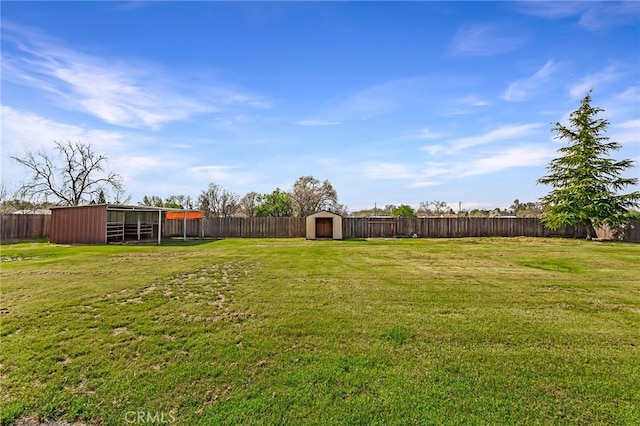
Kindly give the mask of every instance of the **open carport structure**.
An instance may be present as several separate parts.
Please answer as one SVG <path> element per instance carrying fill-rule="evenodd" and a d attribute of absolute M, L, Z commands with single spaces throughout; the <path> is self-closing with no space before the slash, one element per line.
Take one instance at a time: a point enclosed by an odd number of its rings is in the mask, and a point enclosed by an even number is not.
<path fill-rule="evenodd" d="M 164 235 L 162 223 L 166 220 L 193 220 L 202 218 L 202 213 L 198 211 L 145 206 L 135 206 L 104 204 L 63 207 L 55 207 L 51 209 L 51 226 L 49 238 L 52 243 L 65 244 L 102 244 L 112 242 L 143 241 L 156 241 L 160 244 Z"/>

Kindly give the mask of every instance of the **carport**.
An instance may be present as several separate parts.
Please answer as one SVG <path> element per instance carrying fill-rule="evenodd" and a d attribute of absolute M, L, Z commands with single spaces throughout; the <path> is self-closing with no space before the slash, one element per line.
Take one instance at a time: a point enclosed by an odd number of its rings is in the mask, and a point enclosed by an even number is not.
<path fill-rule="evenodd" d="M 65 244 L 102 244 L 111 242 L 156 241 L 160 245 L 163 235 L 163 221 L 182 218 L 191 220 L 202 218 L 201 212 L 189 210 L 144 206 L 135 206 L 104 204 L 51 208 L 51 227 L 49 239 L 52 243 Z"/>

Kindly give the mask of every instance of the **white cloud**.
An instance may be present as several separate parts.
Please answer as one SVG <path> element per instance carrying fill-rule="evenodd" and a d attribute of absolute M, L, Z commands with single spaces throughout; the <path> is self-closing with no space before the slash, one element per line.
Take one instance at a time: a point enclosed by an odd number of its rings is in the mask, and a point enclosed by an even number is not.
<path fill-rule="evenodd" d="M 140 188 L 143 184 L 146 192 L 148 186 L 152 187 L 159 182 L 153 181 L 148 176 L 167 177 L 168 170 L 175 170 L 177 163 L 188 164 L 188 159 L 177 157 L 175 152 L 157 152 L 147 155 L 150 140 L 146 137 L 131 133 L 107 131 L 62 123 L 28 112 L 17 110 L 8 106 L 1 106 L 1 126 L 2 166 L 3 182 L 9 178 L 17 181 L 26 179 L 25 169 L 9 158 L 13 156 L 21 156 L 26 151 L 44 151 L 50 154 L 54 152 L 54 141 L 78 141 L 89 143 L 97 154 L 105 154 L 109 159 L 108 168 L 120 174 L 124 181 L 126 189 Z M 138 146 L 142 147 L 140 151 L 135 151 Z"/>
<path fill-rule="evenodd" d="M 625 1 L 621 2 L 599 2 L 584 12 L 580 17 L 579 24 L 592 31 L 596 31 L 616 26 L 637 23 L 640 19 L 640 4 L 636 1 Z"/>
<path fill-rule="evenodd" d="M 191 167 L 187 170 L 191 173 L 201 178 L 205 178 L 213 180 L 217 180 L 228 181 L 233 179 L 234 175 L 232 171 L 235 167 L 227 166 L 199 166 L 195 167 Z"/>
<path fill-rule="evenodd" d="M 364 166 L 364 175 L 372 179 L 407 179 L 415 176 L 415 168 L 411 165 L 396 163 L 371 163 Z"/>
<path fill-rule="evenodd" d="M 445 136 L 445 134 L 436 132 L 434 132 L 426 128 L 423 128 L 418 137 L 422 139 L 434 140 L 439 139 L 440 139 Z"/>
<path fill-rule="evenodd" d="M 489 101 L 480 98 L 474 95 L 468 95 L 463 97 L 447 99 L 443 100 L 439 112 L 442 116 L 457 116 L 478 113 L 482 107 L 490 105 Z"/>
<path fill-rule="evenodd" d="M 524 13 L 549 19 L 557 19 L 571 17 L 577 17 L 578 24 L 590 31 L 597 31 L 622 25 L 632 24 L 638 22 L 640 15 L 640 3 L 633 1 L 557 1 L 553 2 L 545 1 L 522 1 L 515 3 L 517 8 Z"/>
<path fill-rule="evenodd" d="M 506 28 L 502 28 L 497 26 L 483 25 L 467 25 L 459 28 L 453 38 L 451 43 L 450 50 L 451 54 L 457 56 L 486 56 L 502 54 L 512 51 L 522 46 L 527 40 L 518 36 L 513 32 Z"/>
<path fill-rule="evenodd" d="M 619 68 L 613 65 L 610 65 L 601 71 L 589 74 L 585 76 L 569 87 L 569 92 L 572 99 L 579 99 L 584 97 L 588 92 L 590 90 L 601 86 L 608 82 L 613 81 L 619 77 L 620 73 Z"/>
<path fill-rule="evenodd" d="M 91 129 L 79 126 L 57 122 L 32 113 L 17 110 L 8 106 L 2 106 L 1 125 L 2 125 L 1 142 L 4 153 L 22 151 L 26 149 L 31 150 L 48 149 L 54 147 L 54 141 L 80 141 L 88 143 L 99 149 L 113 148 L 124 144 L 124 135 L 120 132 L 115 132 Z"/>
<path fill-rule="evenodd" d="M 463 105 L 475 107 L 480 107 L 489 105 L 489 102 L 484 100 L 480 99 L 473 95 L 470 95 L 459 99 L 459 102 L 463 104 Z"/>
<path fill-rule="evenodd" d="M 624 92 L 618 94 L 613 98 L 618 102 L 633 103 L 636 107 L 639 98 L 640 100 L 640 87 L 636 86 L 627 88 Z"/>
<path fill-rule="evenodd" d="M 618 142 L 624 145 L 631 145 L 635 144 L 640 149 L 640 119 L 632 119 L 613 126 L 612 125 L 609 137 L 613 141 Z"/>
<path fill-rule="evenodd" d="M 424 167 L 421 171 L 419 175 L 419 179 L 424 179 L 442 175 L 451 174 L 452 170 L 449 164 L 442 162 L 425 162 Z"/>
<path fill-rule="evenodd" d="M 237 185 L 243 185 L 255 181 L 254 176 L 250 173 L 242 171 L 238 171 L 237 167 L 224 165 L 210 165 L 208 166 L 200 166 L 188 167 L 186 170 L 188 174 L 199 180 L 211 182 L 230 182 Z"/>
<path fill-rule="evenodd" d="M 443 145 L 437 144 L 439 145 L 430 145 L 421 147 L 420 149 L 427 152 L 432 155 L 436 155 L 440 153 L 447 151 L 447 147 Z"/>
<path fill-rule="evenodd" d="M 220 107 L 235 105 L 244 105 L 255 108 L 264 109 L 270 109 L 274 106 L 270 102 L 254 94 L 244 92 L 240 89 L 229 85 L 224 86 L 219 84 L 214 83 L 213 86 L 203 89 L 203 98 L 207 100 L 210 104 Z M 241 121 L 246 118 L 242 116 L 236 116 L 235 118 Z"/>
<path fill-rule="evenodd" d="M 303 126 L 332 126 L 342 124 L 338 121 L 316 120 L 302 120 L 295 122 L 295 124 Z"/>
<path fill-rule="evenodd" d="M 525 13 L 536 16 L 552 19 L 562 18 L 570 16 L 579 15 L 585 10 L 584 2 L 574 1 L 559 1 L 555 2 L 539 1 L 522 1 L 515 4 L 519 10 Z"/>
<path fill-rule="evenodd" d="M 619 124 L 616 127 L 624 129 L 640 129 L 640 119 L 633 119 L 635 120 L 630 120 Z"/>
<path fill-rule="evenodd" d="M 135 174 L 142 174 L 146 171 L 156 169 L 169 167 L 172 163 L 168 161 L 164 161 L 156 155 L 152 156 L 154 157 L 139 155 L 126 155 L 118 157 L 118 161 L 124 164 L 128 164 L 134 166 Z"/>
<path fill-rule="evenodd" d="M 380 83 L 352 93 L 331 107 L 320 116 L 328 118 L 318 121 L 325 123 L 344 122 L 350 120 L 369 120 L 378 116 L 390 113 L 399 108 L 405 108 L 417 100 L 422 101 L 426 87 L 435 79 L 432 75 L 412 78 L 402 78 Z"/>
<path fill-rule="evenodd" d="M 542 123 L 530 123 L 532 124 L 516 125 L 510 125 L 502 126 L 496 129 L 482 135 L 466 137 L 455 139 L 450 142 L 453 151 L 474 146 L 488 144 L 501 141 L 518 141 L 525 137 L 529 136 L 534 131 L 545 125 Z"/>
<path fill-rule="evenodd" d="M 507 89 L 503 95 L 503 99 L 509 101 L 520 101 L 527 98 L 544 84 L 548 82 L 552 74 L 558 69 L 558 65 L 551 60 L 549 60 L 546 64 L 532 75 L 532 76 L 510 83 Z"/>
<path fill-rule="evenodd" d="M 465 171 L 461 173 L 461 177 L 492 173 L 511 168 L 520 167 L 530 167 L 545 164 L 556 155 L 556 151 L 548 146 L 529 144 L 527 145 L 522 145 L 499 152 L 489 157 L 477 159 L 471 162 Z"/>
<path fill-rule="evenodd" d="M 409 78 L 407 79 L 398 79 L 376 85 L 356 93 L 352 95 L 343 103 L 342 107 L 360 119 L 368 119 L 381 114 L 387 113 L 394 109 L 399 102 L 413 93 L 412 87 L 423 79 L 417 78 Z"/>
<path fill-rule="evenodd" d="M 175 144 L 170 145 L 170 147 L 178 149 L 191 149 L 195 146 L 188 144 L 177 143 Z"/>
<path fill-rule="evenodd" d="M 408 188 L 420 188 L 431 187 L 440 185 L 444 184 L 442 182 L 430 181 L 419 181 L 421 180 L 414 182 L 407 185 Z"/>
<path fill-rule="evenodd" d="M 112 59 L 108 60 L 69 49 L 53 40 L 24 27 L 3 22 L 3 36 L 12 49 L 4 48 L 2 53 L 3 79 L 28 86 L 52 94 L 54 99 L 68 109 L 77 109 L 92 115 L 108 123 L 125 127 L 157 129 L 167 122 L 186 120 L 195 114 L 217 111 L 228 105 L 237 104 L 267 109 L 270 105 L 257 97 L 220 85 L 205 89 L 194 87 L 175 88 L 172 78 L 165 76 L 163 72 L 150 64 L 141 65 Z M 182 95 L 186 92 L 197 93 L 191 97 Z M 17 50 L 19 54 L 12 54 Z"/>

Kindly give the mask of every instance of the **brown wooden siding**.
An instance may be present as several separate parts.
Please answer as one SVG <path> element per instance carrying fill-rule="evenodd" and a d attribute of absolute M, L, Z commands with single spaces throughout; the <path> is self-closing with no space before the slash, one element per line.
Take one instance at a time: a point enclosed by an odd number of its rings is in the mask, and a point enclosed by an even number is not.
<path fill-rule="evenodd" d="M 49 238 L 52 243 L 65 244 L 96 244 L 105 243 L 106 237 L 107 207 L 104 204 L 94 206 L 81 206 L 70 208 L 64 208 L 52 209 L 51 228 Z"/>

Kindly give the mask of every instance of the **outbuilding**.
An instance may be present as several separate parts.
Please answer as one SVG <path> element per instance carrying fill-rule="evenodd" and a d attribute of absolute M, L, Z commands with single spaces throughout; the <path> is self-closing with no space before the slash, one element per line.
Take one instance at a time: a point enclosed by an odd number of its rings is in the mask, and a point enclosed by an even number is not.
<path fill-rule="evenodd" d="M 134 206 L 103 204 L 63 207 L 51 207 L 51 225 L 49 238 L 52 243 L 63 244 L 102 244 L 112 242 L 140 241 L 147 240 L 155 241 L 159 244 L 166 235 L 164 231 L 167 221 L 184 220 L 183 232 L 186 238 L 187 220 L 202 219 L 202 212 L 195 211 L 145 206 Z"/>
<path fill-rule="evenodd" d="M 310 240 L 321 239 L 327 239 L 342 240 L 343 236 L 343 219 L 340 215 L 327 211 L 320 211 L 306 217 L 306 238 Z"/>

